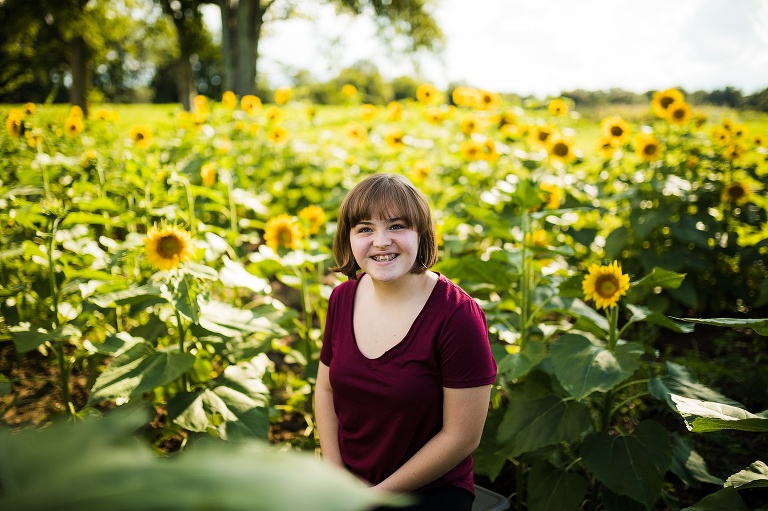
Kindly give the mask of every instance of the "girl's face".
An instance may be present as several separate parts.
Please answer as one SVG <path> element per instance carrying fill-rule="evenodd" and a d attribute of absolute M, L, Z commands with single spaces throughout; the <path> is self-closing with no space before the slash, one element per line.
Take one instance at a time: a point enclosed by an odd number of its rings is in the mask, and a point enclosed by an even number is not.
<path fill-rule="evenodd" d="M 387 282 L 393 282 L 404 276 L 408 275 L 416 260 L 418 251 L 419 239 L 418 234 L 414 229 L 406 227 L 408 223 L 402 218 L 382 218 L 378 216 L 370 219 L 362 220 L 352 227 L 350 234 L 351 249 L 357 263 L 374 281 Z"/>

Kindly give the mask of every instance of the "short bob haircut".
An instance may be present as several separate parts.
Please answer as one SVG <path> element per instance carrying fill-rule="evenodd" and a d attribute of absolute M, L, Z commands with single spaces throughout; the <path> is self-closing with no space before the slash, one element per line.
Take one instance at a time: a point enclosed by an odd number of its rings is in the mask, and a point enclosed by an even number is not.
<path fill-rule="evenodd" d="M 422 273 L 432 267 L 437 261 L 438 255 L 436 233 L 428 200 L 425 194 L 420 191 L 405 177 L 397 174 L 377 173 L 366 178 L 353 187 L 343 200 L 339 208 L 336 233 L 333 242 L 333 254 L 337 265 L 330 270 L 344 273 L 349 279 L 355 279 L 360 268 L 352 252 L 350 240 L 350 231 L 361 221 L 376 218 L 401 218 L 407 228 L 416 230 L 418 237 L 418 248 L 416 260 L 409 273 L 417 274 Z"/>

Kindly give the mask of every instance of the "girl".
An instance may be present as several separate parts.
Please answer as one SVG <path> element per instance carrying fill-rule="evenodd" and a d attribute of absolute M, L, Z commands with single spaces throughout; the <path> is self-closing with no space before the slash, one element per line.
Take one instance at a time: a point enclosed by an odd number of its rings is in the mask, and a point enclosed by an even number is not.
<path fill-rule="evenodd" d="M 436 234 L 427 198 L 401 175 L 377 173 L 363 180 L 348 193 L 340 207 L 333 251 L 337 266 L 331 269 L 344 273 L 350 279 L 335 288 L 330 298 L 316 387 L 315 413 L 323 456 L 328 463 L 347 469 L 379 490 L 395 493 L 411 493 L 419 502 L 408 510 L 471 511 L 474 494 L 471 452 L 478 446 L 486 416 L 491 386 L 495 380 L 496 366 L 489 345 L 485 315 L 473 299 L 444 276 L 429 269 L 437 260 Z"/>

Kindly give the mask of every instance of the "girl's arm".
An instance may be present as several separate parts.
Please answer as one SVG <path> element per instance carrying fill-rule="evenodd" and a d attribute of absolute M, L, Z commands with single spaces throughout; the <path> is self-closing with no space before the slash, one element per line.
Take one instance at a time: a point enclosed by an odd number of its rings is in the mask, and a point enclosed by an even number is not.
<path fill-rule="evenodd" d="M 420 449 L 417 453 L 395 472 L 375 487 L 380 490 L 396 493 L 406 493 L 419 488 L 435 480 L 449 471 L 476 449 L 479 444 L 487 414 L 491 385 L 481 387 L 465 388 L 444 388 L 443 421 L 443 428 Z"/>
<path fill-rule="evenodd" d="M 343 467 L 343 463 L 340 454 L 338 440 L 338 421 L 335 413 L 332 389 L 329 378 L 329 368 L 324 363 L 320 362 L 317 375 L 314 406 L 316 426 L 319 434 L 322 456 L 325 461 L 333 465 Z"/>

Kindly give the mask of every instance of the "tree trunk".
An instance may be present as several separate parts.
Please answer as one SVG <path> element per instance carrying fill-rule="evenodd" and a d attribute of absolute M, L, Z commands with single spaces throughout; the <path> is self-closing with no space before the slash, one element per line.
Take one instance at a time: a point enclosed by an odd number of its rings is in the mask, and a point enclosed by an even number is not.
<path fill-rule="evenodd" d="M 218 0 L 221 14 L 222 38 L 222 63 L 224 70 L 224 79 L 223 84 L 224 90 L 234 91 L 234 87 L 236 74 L 235 66 L 236 58 L 236 34 L 237 20 L 235 14 L 230 5 L 230 0 Z"/>
<path fill-rule="evenodd" d="M 86 101 L 88 84 L 88 48 L 85 39 L 81 36 L 76 36 L 70 40 L 71 59 L 70 64 L 70 69 L 72 76 L 72 84 L 70 90 L 70 101 L 72 105 L 79 106 L 82 110 L 84 115 L 87 115 L 87 105 Z"/>
<path fill-rule="evenodd" d="M 177 87 L 177 92 L 179 97 L 179 101 L 186 112 L 191 110 L 194 98 L 197 92 L 194 83 L 193 75 L 190 60 L 190 54 L 186 51 L 182 51 L 176 65 Z"/>

